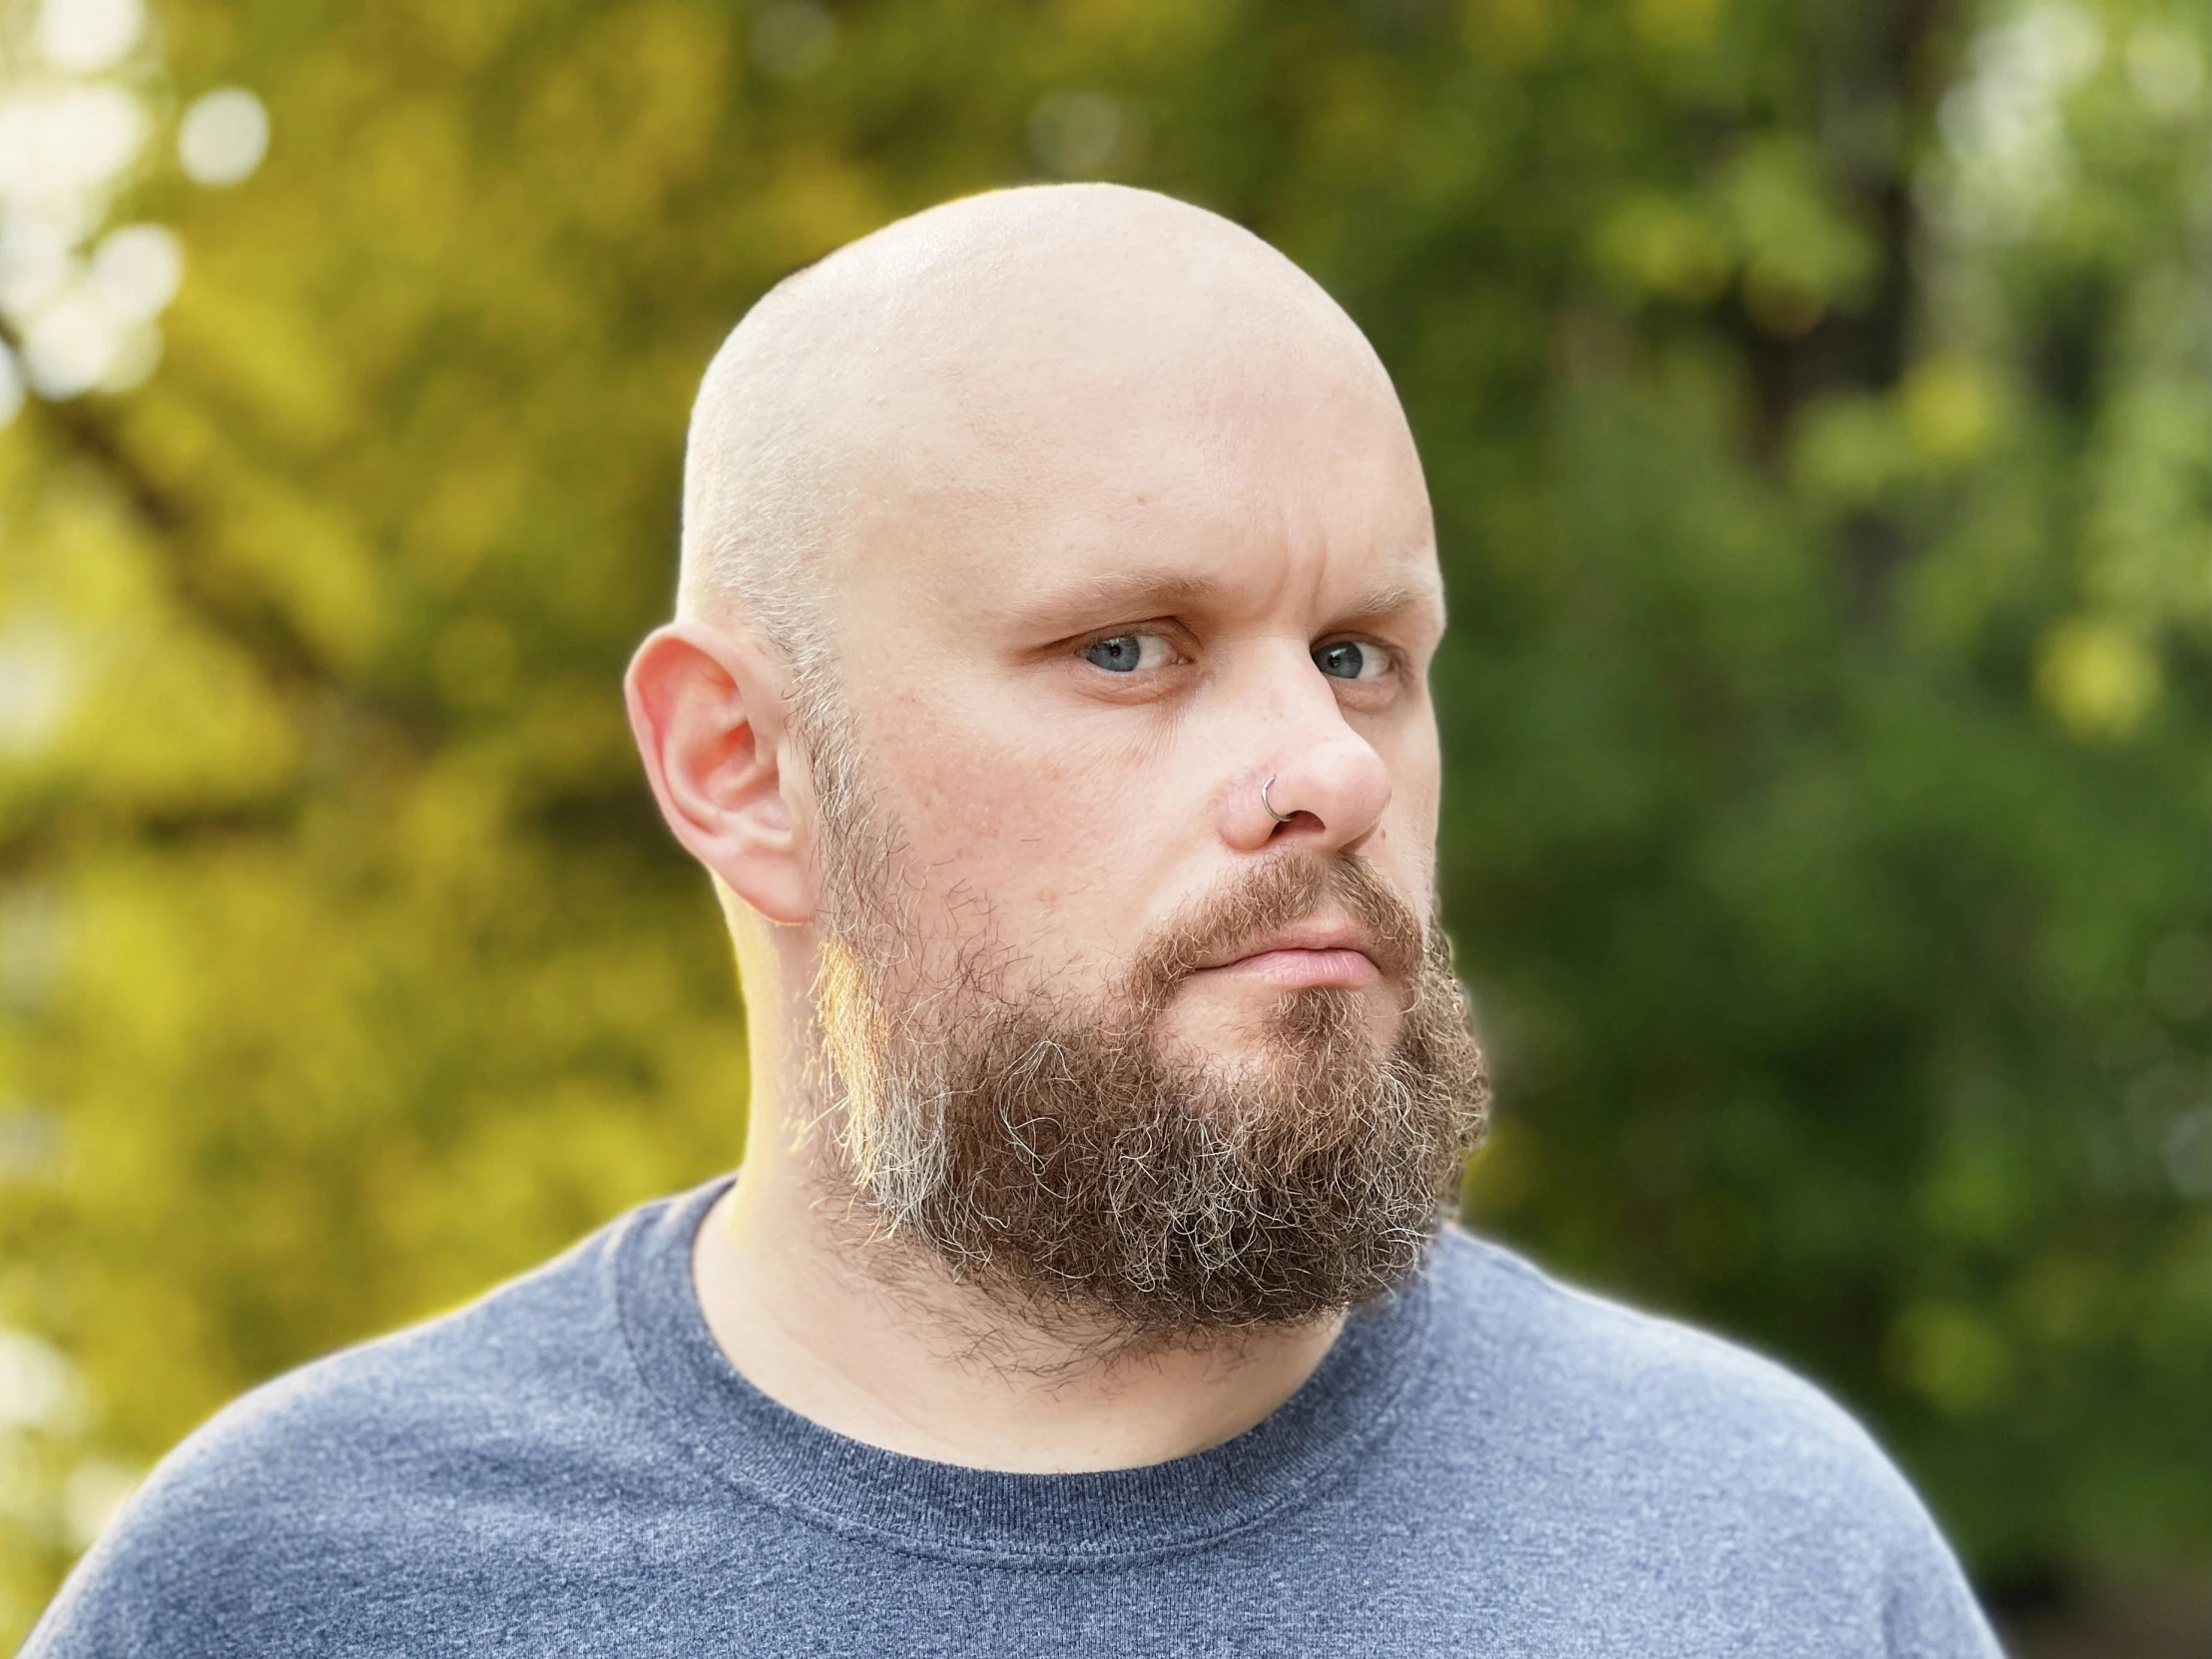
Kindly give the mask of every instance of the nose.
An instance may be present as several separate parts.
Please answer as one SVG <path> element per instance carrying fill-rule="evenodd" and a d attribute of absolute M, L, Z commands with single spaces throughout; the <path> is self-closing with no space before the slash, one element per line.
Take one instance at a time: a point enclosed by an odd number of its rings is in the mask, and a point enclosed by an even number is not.
<path fill-rule="evenodd" d="M 1222 793 L 1217 813 L 1221 834 L 1237 850 L 1251 851 L 1293 841 L 1314 852 L 1337 852 L 1357 847 L 1375 829 L 1393 794 L 1390 776 L 1380 754 L 1348 721 L 1329 680 L 1302 647 L 1295 653 L 1273 654 L 1254 691 L 1259 718 L 1240 721 L 1243 732 L 1258 735 L 1258 744 L 1239 745 L 1249 759 L 1246 770 Z"/>

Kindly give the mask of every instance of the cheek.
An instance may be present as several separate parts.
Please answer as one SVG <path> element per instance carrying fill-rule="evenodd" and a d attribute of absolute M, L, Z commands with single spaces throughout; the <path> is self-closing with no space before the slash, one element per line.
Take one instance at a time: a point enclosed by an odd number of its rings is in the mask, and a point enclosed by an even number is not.
<path fill-rule="evenodd" d="M 1392 769 L 1392 794 L 1381 819 L 1360 852 L 1417 910 L 1425 913 L 1433 898 L 1437 863 L 1439 780 L 1433 763 Z"/>
<path fill-rule="evenodd" d="M 1133 947 L 1134 938 L 1122 938 L 1121 917 L 1135 909 L 1128 896 L 1142 885 L 1145 857 L 1137 827 L 1162 821 L 1137 806 L 1152 793 L 1123 755 L 1098 755 L 1080 744 L 1015 743 L 949 717 L 942 709 L 907 708 L 880 736 L 888 765 L 875 770 L 903 832 L 905 878 L 946 910 L 961 933 L 972 933 L 985 912 L 1000 937 L 1051 967 L 1092 953 Z"/>
<path fill-rule="evenodd" d="M 1096 781 L 1064 756 L 1028 753 L 976 742 L 972 734 L 937 733 L 933 742 L 905 747 L 898 810 L 916 851 L 926 848 L 930 865 L 986 859 L 1008 872 L 1029 864 L 1043 865 L 1062 855 L 1080 856 L 1099 830 L 1098 816 L 1082 795 Z"/>
<path fill-rule="evenodd" d="M 1417 856 L 1423 863 L 1432 862 L 1439 825 L 1440 775 L 1433 747 L 1403 772 L 1402 781 L 1393 792 L 1392 807 L 1387 816 L 1393 836 L 1403 842 L 1402 853 Z"/>

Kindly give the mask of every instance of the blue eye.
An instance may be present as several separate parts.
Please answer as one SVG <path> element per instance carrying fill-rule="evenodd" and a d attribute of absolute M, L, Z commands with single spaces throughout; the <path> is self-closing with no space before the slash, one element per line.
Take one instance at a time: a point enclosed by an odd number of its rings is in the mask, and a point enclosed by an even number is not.
<path fill-rule="evenodd" d="M 1091 664 L 1110 673 L 1128 674 L 1147 667 L 1158 668 L 1165 660 L 1170 649 L 1164 635 L 1129 633 L 1096 639 L 1084 648 L 1082 655 Z"/>
<path fill-rule="evenodd" d="M 1141 665 L 1141 643 L 1135 636 L 1123 635 L 1095 641 L 1084 650 L 1084 657 L 1095 666 L 1113 673 L 1132 673 Z"/>
<path fill-rule="evenodd" d="M 1379 678 L 1388 665 L 1387 655 L 1379 647 L 1355 641 L 1338 641 L 1317 649 L 1313 654 L 1313 659 L 1324 675 L 1334 678 L 1353 680 Z"/>

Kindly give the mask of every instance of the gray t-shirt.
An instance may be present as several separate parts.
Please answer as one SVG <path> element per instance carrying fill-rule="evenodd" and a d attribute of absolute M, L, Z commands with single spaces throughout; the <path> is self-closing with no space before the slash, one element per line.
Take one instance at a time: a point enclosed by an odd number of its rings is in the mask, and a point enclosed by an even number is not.
<path fill-rule="evenodd" d="M 736 1375 L 706 1329 L 689 1276 L 689 1243 L 718 1186 L 637 1210 L 556 1261 L 453 1315 L 320 1362 L 238 1400 L 176 1450 L 75 1574 L 30 1640 L 25 1658 L 223 1655 L 1280 1655 L 1964 1656 L 1997 1651 L 1949 1551 L 1909 1487 L 1863 1431 L 1821 1393 L 1777 1367 L 1706 1336 L 1564 1289 L 1501 1249 L 1450 1231 L 1412 1288 L 1356 1316 L 1309 1383 L 1261 1425 L 1216 1449 L 1151 1467 L 1071 1475 L 1006 1475 L 913 1459 L 846 1440 L 779 1406 Z"/>

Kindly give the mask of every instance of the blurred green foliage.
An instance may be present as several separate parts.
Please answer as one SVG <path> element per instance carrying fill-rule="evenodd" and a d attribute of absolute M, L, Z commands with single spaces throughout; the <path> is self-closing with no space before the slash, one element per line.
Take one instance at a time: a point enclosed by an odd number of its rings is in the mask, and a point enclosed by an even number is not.
<path fill-rule="evenodd" d="M 383 0 L 170 1 L 134 61 L 158 138 L 172 103 L 236 82 L 267 100 L 274 145 L 249 181 L 208 191 L 150 150 L 116 211 L 176 227 L 187 259 L 159 372 L 134 389 L 27 403 L 0 439 L 0 1644 L 22 1629 L 128 1478 L 230 1394 L 321 1351 L 454 1304 L 633 1202 L 731 1164 L 742 1142 L 743 1025 L 707 887 L 662 833 L 626 744 L 616 678 L 631 644 L 669 605 L 681 435 L 695 379 L 725 328 L 776 277 L 860 232 L 951 194 L 1039 176 L 1123 177 L 1214 206 L 1276 242 L 1344 300 L 1396 374 L 1430 470 L 1455 617 L 1437 679 L 1448 747 L 1445 899 L 1502 1080 L 1500 1125 L 1469 1186 L 1474 1219 L 1574 1275 L 1735 1333 L 1807 1370 L 1871 1417 L 1988 1580 L 2199 1557 L 2209 1544 L 2212 873 L 2206 852 L 2212 399 L 2205 388 L 2206 17 L 2180 0 Z"/>

